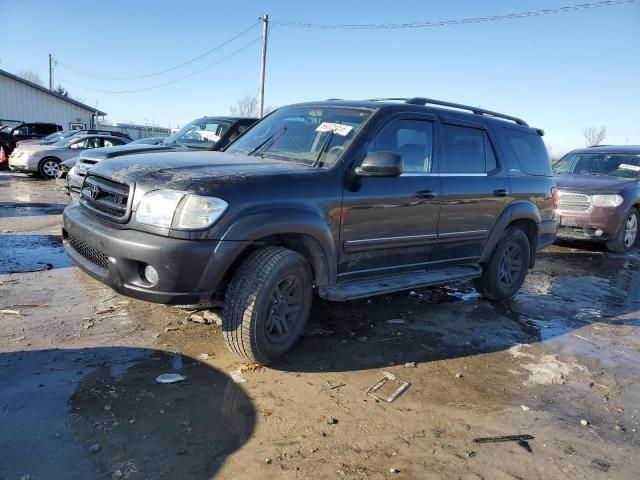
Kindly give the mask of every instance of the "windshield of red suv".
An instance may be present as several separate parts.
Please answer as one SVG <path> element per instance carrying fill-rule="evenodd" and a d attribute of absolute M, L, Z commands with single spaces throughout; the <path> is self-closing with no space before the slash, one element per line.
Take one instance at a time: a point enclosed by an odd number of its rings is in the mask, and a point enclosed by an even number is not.
<path fill-rule="evenodd" d="M 577 153 L 575 154 L 569 154 L 556 163 L 553 167 L 554 174 L 572 174 L 595 175 L 606 175 L 629 178 L 636 178 L 640 177 L 640 154 L 608 153 Z"/>
<path fill-rule="evenodd" d="M 227 149 L 227 153 L 248 155 L 273 158 L 327 168 L 333 166 L 347 146 L 374 111 L 370 109 L 326 106 L 294 106 L 280 108 L 255 125 Z"/>

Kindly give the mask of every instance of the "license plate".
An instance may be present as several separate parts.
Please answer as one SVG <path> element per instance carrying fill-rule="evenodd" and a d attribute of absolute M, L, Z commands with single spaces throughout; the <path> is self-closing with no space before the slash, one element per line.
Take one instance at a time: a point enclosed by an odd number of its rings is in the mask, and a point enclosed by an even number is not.
<path fill-rule="evenodd" d="M 570 217 L 565 217 L 561 216 L 560 221 L 560 225 L 565 226 L 574 227 L 578 227 L 577 222 L 574 218 Z"/>

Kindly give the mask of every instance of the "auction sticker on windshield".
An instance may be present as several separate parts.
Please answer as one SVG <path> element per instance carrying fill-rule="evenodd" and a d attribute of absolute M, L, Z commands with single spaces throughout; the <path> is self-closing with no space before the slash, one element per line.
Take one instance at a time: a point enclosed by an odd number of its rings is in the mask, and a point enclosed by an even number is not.
<path fill-rule="evenodd" d="M 344 136 L 348 135 L 353 128 L 352 126 L 335 123 L 327 122 L 323 122 L 316 128 L 316 132 L 331 132 L 339 135 Z"/>

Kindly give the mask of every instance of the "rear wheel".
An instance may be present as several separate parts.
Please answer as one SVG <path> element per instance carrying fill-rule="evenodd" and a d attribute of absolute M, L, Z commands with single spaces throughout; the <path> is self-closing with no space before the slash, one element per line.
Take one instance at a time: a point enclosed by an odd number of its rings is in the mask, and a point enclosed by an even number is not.
<path fill-rule="evenodd" d="M 311 268 L 303 256 L 294 251 L 279 247 L 265 247 L 251 254 L 235 273 L 227 291 L 223 311 L 223 333 L 227 347 L 233 352 L 248 361 L 266 364 L 283 355 L 295 344 L 303 330 L 309 315 L 312 301 L 312 290 L 313 284 Z"/>
<path fill-rule="evenodd" d="M 57 173 L 61 162 L 58 158 L 48 157 L 41 160 L 38 168 L 39 174 L 43 177 L 47 179 L 55 179 Z"/>
<path fill-rule="evenodd" d="M 488 263 L 484 266 L 482 276 L 475 280 L 475 287 L 482 296 L 491 300 L 499 301 L 509 299 L 520 289 L 528 271 L 530 260 L 530 244 L 528 238 L 522 230 L 516 227 L 509 227 L 496 247 Z"/>
<path fill-rule="evenodd" d="M 633 207 L 623 222 L 618 233 L 613 240 L 607 241 L 607 248 L 612 251 L 622 253 L 629 251 L 637 245 L 639 236 L 640 220 L 640 214 L 637 208 Z"/>

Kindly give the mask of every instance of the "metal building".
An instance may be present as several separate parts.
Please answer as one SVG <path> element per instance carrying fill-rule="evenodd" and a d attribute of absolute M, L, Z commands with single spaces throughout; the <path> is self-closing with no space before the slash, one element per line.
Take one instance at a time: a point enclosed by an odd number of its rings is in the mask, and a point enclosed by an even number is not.
<path fill-rule="evenodd" d="M 106 113 L 70 98 L 51 91 L 46 88 L 0 69 L 0 123 L 11 121 L 32 122 L 42 122 L 55 123 L 62 126 L 64 130 L 94 128 L 96 123 L 96 117 L 106 115 Z"/>

